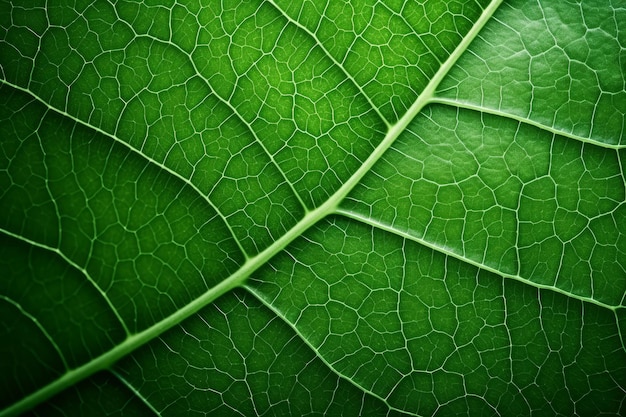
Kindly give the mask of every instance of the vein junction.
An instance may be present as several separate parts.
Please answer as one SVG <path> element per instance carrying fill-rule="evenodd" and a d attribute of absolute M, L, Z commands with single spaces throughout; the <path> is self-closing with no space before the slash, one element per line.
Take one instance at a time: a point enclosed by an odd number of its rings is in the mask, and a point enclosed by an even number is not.
<path fill-rule="evenodd" d="M 338 211 L 339 204 L 389 148 L 419 112 L 430 102 L 437 87 L 441 81 L 493 14 L 502 1 L 495 0 L 485 9 L 476 23 L 449 57 L 442 65 L 417 99 L 397 122 L 389 126 L 386 135 L 374 151 L 348 180 L 326 201 L 316 208 L 305 212 L 304 217 L 282 236 L 258 254 L 247 258 L 243 265 L 233 274 L 179 310 L 142 331 L 128 336 L 125 340 L 112 349 L 77 368 L 68 371 L 59 378 L 11 406 L 0 412 L 0 416 L 17 415 L 44 401 L 57 393 L 99 371 L 109 368 L 117 361 L 186 319 L 225 293 L 243 285 L 248 277 L 294 240 L 323 218 Z M 110 134 L 98 129 L 99 132 L 129 146 Z M 52 110 L 70 117 L 67 113 L 51 108 Z M 14 86 L 15 88 L 25 91 L 34 96 L 30 91 Z M 87 124 L 75 118 L 78 123 Z M 172 175 L 180 176 L 172 171 Z M 182 179 L 189 184 L 188 179 Z"/>

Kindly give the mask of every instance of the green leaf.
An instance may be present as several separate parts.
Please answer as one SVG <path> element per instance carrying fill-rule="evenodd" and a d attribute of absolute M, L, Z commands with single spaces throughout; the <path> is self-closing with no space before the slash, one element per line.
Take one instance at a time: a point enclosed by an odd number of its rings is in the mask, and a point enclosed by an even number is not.
<path fill-rule="evenodd" d="M 0 1 L 0 382 L 0 415 L 396 415 L 626 415 L 626 76 L 626 9 L 616 1 L 362 1 L 168 2 L 6 1 Z"/>

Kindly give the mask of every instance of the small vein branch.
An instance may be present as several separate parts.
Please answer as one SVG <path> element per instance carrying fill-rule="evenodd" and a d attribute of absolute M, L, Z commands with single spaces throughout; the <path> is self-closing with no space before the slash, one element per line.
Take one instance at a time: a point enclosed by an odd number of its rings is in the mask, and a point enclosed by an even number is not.
<path fill-rule="evenodd" d="M 176 312 L 138 333 L 129 336 L 117 346 L 77 368 L 70 370 L 60 377 L 0 412 L 0 417 L 17 415 L 30 409 L 57 393 L 99 371 L 109 368 L 118 360 L 134 351 L 141 346 L 154 339 L 192 315 L 225 293 L 244 284 L 249 276 L 308 229 L 329 214 L 336 213 L 340 202 L 359 182 L 405 129 L 417 114 L 431 101 L 433 94 L 440 82 L 498 7 L 502 0 L 494 0 L 483 12 L 481 16 L 456 49 L 443 64 L 405 115 L 389 128 L 383 140 L 363 164 L 324 204 L 309 212 L 288 232 L 259 254 L 246 260 L 239 270 Z M 190 181 L 154 161 L 150 160 L 177 177 L 201 193 Z M 0 80 L 3 83 L 30 94 L 49 107 L 49 105 L 26 89 L 11 84 L 5 80 Z M 118 138 L 92 126 L 88 126 L 120 142 Z M 80 123 L 85 123 L 57 109 L 52 109 Z"/>

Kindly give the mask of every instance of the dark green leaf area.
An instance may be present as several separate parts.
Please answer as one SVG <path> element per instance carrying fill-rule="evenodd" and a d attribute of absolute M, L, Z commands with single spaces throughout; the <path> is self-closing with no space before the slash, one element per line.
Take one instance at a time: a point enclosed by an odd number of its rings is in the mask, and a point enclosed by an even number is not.
<path fill-rule="evenodd" d="M 34 240 L 42 244 L 52 246 L 58 244 L 60 232 L 57 221 L 50 221 L 49 213 L 55 213 L 55 204 L 50 195 L 45 179 L 47 175 L 46 166 L 40 163 L 31 163 L 30 158 L 42 160 L 42 150 L 37 138 L 37 126 L 46 114 L 45 107 L 32 100 L 32 98 L 3 85 L 0 89 L 0 133 L 3 139 L 0 143 L 0 162 L 4 169 L 0 170 L 0 200 L 2 207 L 0 214 L 0 226 L 16 233 L 22 233 L 24 237 Z M 55 129 L 48 133 L 54 134 Z"/>
<path fill-rule="evenodd" d="M 625 151 L 604 148 L 545 133 L 537 128 L 492 115 L 433 105 L 425 110 L 365 177 L 342 204 L 353 215 L 368 222 L 386 227 L 507 275 L 518 276 L 533 282 L 555 287 L 566 292 L 614 306 L 619 306 L 626 291 L 626 202 L 626 180 L 622 168 Z"/>
<path fill-rule="evenodd" d="M 0 377 L 0 406 L 8 405 L 58 377 L 67 370 L 81 365 L 93 357 L 110 349 L 126 337 L 119 321 L 91 282 L 85 280 L 84 275 L 59 257 L 46 250 L 31 246 L 20 240 L 1 234 L 0 243 L 0 269 L 2 276 L 0 283 L 0 315 L 3 319 L 0 328 Z"/>
<path fill-rule="evenodd" d="M 131 333 L 141 330 L 175 311 L 232 273 L 243 259 L 228 227 L 206 200 L 182 181 L 119 144 L 108 140 L 98 133 L 53 112 L 46 112 L 38 102 L 25 101 L 23 93 L 6 93 L 1 94 L 3 112 L 0 117 L 0 129 L 15 130 L 2 143 L 1 166 L 6 167 L 0 175 L 0 204 L 7 209 L 0 212 L 0 227 L 10 233 L 30 239 L 56 257 L 61 256 L 67 263 L 68 274 L 79 273 L 87 285 L 95 288 L 109 305 L 103 310 L 115 313 Z M 61 280 L 63 276 L 45 274 L 37 279 Z M 11 108 L 21 108 L 25 113 L 14 113 Z M 82 315 L 100 310 L 87 309 Z"/>
<path fill-rule="evenodd" d="M 613 416 L 614 410 L 624 410 L 624 396 L 623 387 L 626 382 L 626 355 L 616 327 L 615 315 L 606 309 L 587 303 L 580 302 L 551 291 L 536 290 L 514 282 L 505 286 L 505 295 L 507 302 L 507 323 L 511 339 L 511 367 L 514 377 L 513 381 L 524 397 L 528 399 L 530 408 L 536 415 L 599 415 L 603 412 Z"/>
<path fill-rule="evenodd" d="M 223 297 L 195 317 L 186 321 L 155 342 L 141 349 L 115 367 L 163 416 L 202 415 L 237 416 L 261 415 L 274 416 L 297 415 L 377 416 L 398 414 L 389 410 L 387 405 L 334 374 L 288 326 L 257 300 L 241 290 Z"/>
<path fill-rule="evenodd" d="M 626 356 L 616 332 L 614 314 L 608 310 L 530 286 L 486 272 L 392 234 L 336 216 L 316 226 L 270 262 L 269 266 L 254 276 L 249 287 L 288 320 L 334 370 L 387 401 L 392 407 L 421 415 L 445 414 L 447 405 L 457 410 L 461 403 L 470 407 L 469 413 L 497 413 L 522 416 L 540 412 L 547 399 L 560 398 L 553 406 L 556 413 L 568 414 L 573 408 L 582 407 L 587 399 L 598 400 L 604 394 L 614 402 L 620 393 Z M 530 354 L 539 356 L 527 359 L 538 366 L 517 373 L 521 358 Z M 596 377 L 596 381 L 582 384 L 578 377 L 590 373 Z M 565 397 L 571 384 L 577 385 L 578 396 Z M 611 409 L 615 404 L 598 404 L 598 410 Z M 563 372 L 573 375 L 573 381 L 564 381 Z M 565 391 L 557 385 L 553 381 L 563 381 Z M 526 379 L 529 371 L 534 378 Z"/>
<path fill-rule="evenodd" d="M 139 397 L 112 375 L 103 372 L 95 375 L 63 392 L 46 403 L 44 403 L 24 416 L 51 417 L 79 417 L 90 416 L 113 417 L 127 417 L 154 416 L 153 411 L 141 401 Z"/>

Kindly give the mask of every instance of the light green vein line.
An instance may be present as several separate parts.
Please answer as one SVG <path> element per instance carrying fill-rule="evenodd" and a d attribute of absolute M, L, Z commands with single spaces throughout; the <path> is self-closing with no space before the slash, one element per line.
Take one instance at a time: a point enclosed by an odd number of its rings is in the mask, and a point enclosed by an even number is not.
<path fill-rule="evenodd" d="M 624 350 L 625 352 L 626 350 L 626 343 L 625 336 L 622 331 L 620 324 L 620 319 L 618 311 L 621 309 L 625 309 L 626 307 L 622 306 L 619 306 L 619 307 L 615 309 L 614 314 L 616 322 L 616 325 L 619 337 L 622 342 L 622 346 Z"/>
<path fill-rule="evenodd" d="M 319 360 L 339 378 L 347 382 L 366 394 L 379 400 L 389 407 L 389 409 L 406 415 L 417 416 L 413 413 L 407 413 L 407 411 L 394 407 L 384 398 L 372 391 L 360 385 L 350 378 L 340 372 L 318 352 L 317 348 L 311 344 L 309 340 L 302 334 L 295 324 L 285 319 L 285 315 L 270 302 L 264 298 L 262 294 L 257 292 L 255 288 L 248 286 L 244 286 L 245 291 L 246 290 L 277 316 L 289 327 L 290 327 L 300 340 L 314 352 Z"/>
<path fill-rule="evenodd" d="M 13 416 L 28 410 L 59 392 L 101 370 L 108 369 L 117 361 L 189 317 L 222 295 L 244 284 L 249 276 L 313 225 L 326 216 L 337 211 L 338 205 L 390 146 L 429 101 L 440 82 L 449 70 L 490 18 L 503 0 L 494 0 L 484 11 L 473 27 L 455 50 L 443 64 L 415 102 L 398 122 L 390 127 L 384 139 L 359 169 L 324 204 L 309 212 L 290 230 L 263 251 L 247 260 L 236 272 L 179 310 L 137 334 L 132 335 L 115 347 L 81 366 L 72 370 L 0 412 L 0 416 Z M 187 183 L 202 195 L 196 187 L 178 174 L 151 160 L 156 164 Z M 86 125 L 109 137 L 121 142 L 118 138 L 92 126 Z M 23 88 L 15 86 L 15 88 L 30 94 L 49 107 L 46 103 Z M 56 111 L 76 121 L 71 115 L 54 109 Z M 148 159 L 145 155 L 139 154 Z"/>
<path fill-rule="evenodd" d="M 389 121 L 384 116 L 378 107 L 374 104 L 372 100 L 365 92 L 362 87 L 358 84 L 354 78 L 345 68 L 325 47 L 316 34 L 312 32 L 306 27 L 295 19 L 290 17 L 287 13 L 276 4 L 275 0 L 267 0 L 287 21 L 305 33 L 311 38 L 312 38 L 328 58 L 332 61 L 335 66 L 341 70 L 344 75 L 357 89 L 367 101 L 372 109 L 373 109 L 381 120 L 388 126 L 390 125 Z"/>
<path fill-rule="evenodd" d="M 533 126 L 548 132 L 554 134 L 569 138 L 580 142 L 587 143 L 604 148 L 620 150 L 621 149 L 626 149 L 626 145 L 605 143 L 589 138 L 581 136 L 546 125 L 528 118 L 520 116 L 500 110 L 447 98 L 433 97 L 429 102 L 446 105 L 457 108 L 471 110 L 482 113 L 486 113 L 516 121 L 525 124 Z"/>
<path fill-rule="evenodd" d="M 87 279 L 100 294 L 107 304 L 119 322 L 127 335 L 130 335 L 131 333 L 126 324 L 113 304 L 106 293 L 93 279 L 84 267 L 82 267 L 68 257 L 58 248 L 52 247 L 17 234 L 0 227 L 0 232 L 6 235 L 26 243 L 35 247 L 49 251 L 57 255 L 72 267 L 78 271 L 87 278 Z"/>
<path fill-rule="evenodd" d="M 327 207 L 329 212 L 335 211 L 341 201 L 347 195 L 382 156 L 385 152 L 395 141 L 400 134 L 405 131 L 409 124 L 422 109 L 431 101 L 435 91 L 442 80 L 491 17 L 499 5 L 501 4 L 502 0 L 494 0 L 483 12 L 480 17 L 472 28 L 449 57 L 442 65 L 416 100 L 407 111 L 408 112 L 393 125 L 389 129 L 384 139 L 363 164 L 322 207 Z"/>
<path fill-rule="evenodd" d="M 145 396 L 120 374 L 114 370 L 109 371 L 124 385 L 145 405 L 157 416 L 161 416 L 161 413 L 149 402 Z"/>
<path fill-rule="evenodd" d="M 109 133 L 98 127 L 89 124 L 63 110 L 57 108 L 52 106 L 33 92 L 25 88 L 12 83 L 4 79 L 0 79 L 0 83 L 8 86 L 27 94 L 50 110 L 98 133 L 111 139 L 115 142 L 120 144 L 131 151 L 138 156 L 183 182 L 185 184 L 193 189 L 197 194 L 203 198 L 216 213 L 218 217 L 222 220 L 232 235 L 242 254 L 245 256 L 246 252 L 240 242 L 237 240 L 234 232 L 226 218 L 216 205 L 194 184 L 189 179 L 184 177 L 178 173 L 152 158 L 144 154 L 139 150 L 131 146 L 113 134 Z"/>
<path fill-rule="evenodd" d="M 480 269 L 507 278 L 515 280 L 542 290 L 549 290 L 583 302 L 591 303 L 609 310 L 614 311 L 620 307 L 611 305 L 595 299 L 574 294 L 550 285 L 536 283 L 519 275 L 506 273 L 498 270 L 454 252 L 448 249 L 400 230 L 396 228 L 355 212 L 343 209 L 338 209 L 335 213 L 387 232 L 392 233 L 401 237 L 415 242 L 448 256 L 455 258 Z"/>
<path fill-rule="evenodd" d="M 248 123 L 240 113 L 237 108 L 226 99 L 218 94 L 205 76 L 200 72 L 191 55 L 175 43 L 163 40 L 153 36 L 145 34 L 138 34 L 134 29 L 130 23 L 120 19 L 120 21 L 124 22 L 134 34 L 136 38 L 146 38 L 158 43 L 166 45 L 175 49 L 186 56 L 197 77 L 201 79 L 217 99 L 218 101 L 226 106 L 248 130 L 257 144 L 261 147 L 263 151 L 277 169 L 282 177 L 284 181 L 306 213 L 309 209 L 300 195 L 295 188 L 295 186 L 287 177 L 285 173 L 281 168 L 274 156 L 260 139 L 250 123 Z M 243 255 L 247 256 L 246 251 Z"/>
<path fill-rule="evenodd" d="M 26 317 L 37 326 L 37 327 L 50 343 L 54 349 L 57 353 L 65 368 L 65 369 L 69 369 L 69 366 L 63 354 L 58 345 L 36 317 L 24 309 L 20 304 L 13 300 L 3 295 L 0 295 L 0 300 L 3 300 L 9 304 L 13 305 L 16 308 Z"/>
<path fill-rule="evenodd" d="M 262 252 L 250 258 L 232 275 L 174 313 L 140 332 L 130 336 L 113 348 L 79 367 L 71 370 L 52 382 L 27 396 L 4 410 L 0 411 L 0 416 L 13 416 L 21 413 L 48 399 L 55 394 L 75 384 L 96 372 L 110 368 L 117 361 L 181 322 L 215 300 L 222 295 L 242 285 L 250 275 L 312 225 L 328 214 L 328 210 L 319 208 L 310 212 L 298 223 L 283 236 Z"/>

